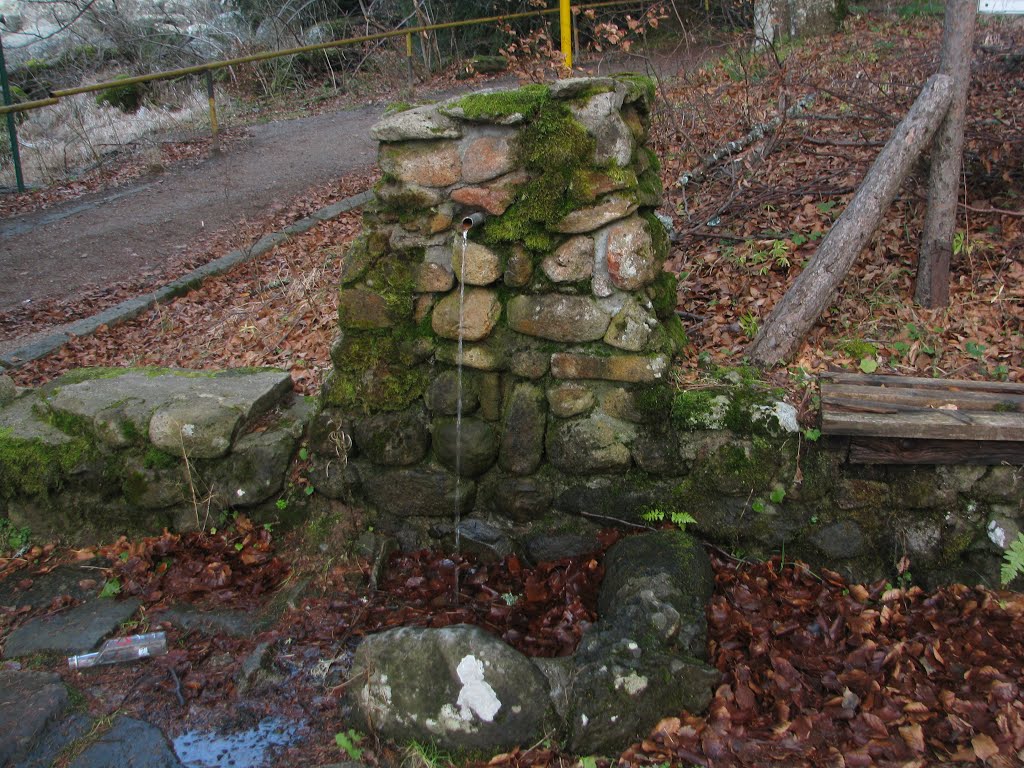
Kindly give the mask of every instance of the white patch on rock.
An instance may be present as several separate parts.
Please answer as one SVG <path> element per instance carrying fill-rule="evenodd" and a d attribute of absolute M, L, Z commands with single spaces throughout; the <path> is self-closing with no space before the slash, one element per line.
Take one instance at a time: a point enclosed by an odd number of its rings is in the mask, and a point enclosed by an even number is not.
<path fill-rule="evenodd" d="M 191 424 L 184 424 L 181 428 L 181 432 L 183 436 L 190 437 L 194 436 L 195 432 L 195 425 Z"/>
<path fill-rule="evenodd" d="M 581 723 L 584 727 L 588 724 L 589 720 L 589 719 L 586 715 L 581 713 L 580 717 Z"/>
<path fill-rule="evenodd" d="M 752 415 L 756 418 L 770 422 L 774 419 L 783 430 L 792 433 L 796 433 L 800 431 L 796 407 L 781 401 L 777 401 L 772 406 L 762 405 L 754 406 Z"/>
<path fill-rule="evenodd" d="M 236 496 L 240 498 L 245 496 L 245 491 L 240 488 L 236 490 Z"/>
<path fill-rule="evenodd" d="M 387 675 L 371 675 L 358 694 L 365 711 L 380 717 L 390 714 L 392 707 L 392 690 L 388 683 Z"/>
<path fill-rule="evenodd" d="M 987 528 L 988 536 L 991 541 L 1002 549 L 1006 549 L 1006 531 L 994 520 L 989 523 Z"/>
<path fill-rule="evenodd" d="M 460 709 L 460 715 L 463 720 L 471 720 L 475 716 L 486 722 L 492 722 L 494 717 L 500 709 L 502 705 L 492 687 L 484 679 L 484 664 L 473 655 L 466 655 L 460 662 L 456 670 L 463 687 L 460 691 L 456 702 Z"/>
<path fill-rule="evenodd" d="M 624 689 L 629 696 L 635 696 L 647 688 L 648 682 L 646 677 L 639 675 L 635 672 L 631 672 L 627 677 L 617 677 L 614 682 L 615 690 Z"/>

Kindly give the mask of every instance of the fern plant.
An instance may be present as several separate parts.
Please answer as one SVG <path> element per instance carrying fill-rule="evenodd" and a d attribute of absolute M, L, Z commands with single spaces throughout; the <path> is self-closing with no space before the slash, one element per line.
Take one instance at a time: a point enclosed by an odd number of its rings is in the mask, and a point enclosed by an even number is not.
<path fill-rule="evenodd" d="M 1003 561 L 1001 568 L 1001 581 L 1003 586 L 1006 586 L 1018 576 L 1024 574 L 1024 532 L 1017 535 L 1017 537 L 1004 552 Z"/>
<path fill-rule="evenodd" d="M 686 512 L 672 511 L 668 513 L 658 507 L 654 507 L 646 512 L 642 513 L 641 518 L 647 522 L 663 522 L 668 518 L 670 522 L 678 527 L 680 531 L 685 532 L 687 524 L 696 524 L 697 520 L 693 516 Z"/>

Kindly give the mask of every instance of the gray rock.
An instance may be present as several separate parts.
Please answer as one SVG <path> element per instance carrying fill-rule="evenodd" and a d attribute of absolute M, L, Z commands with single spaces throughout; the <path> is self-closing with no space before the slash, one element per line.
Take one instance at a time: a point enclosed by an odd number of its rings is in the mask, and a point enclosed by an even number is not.
<path fill-rule="evenodd" d="M 495 327 L 501 314 L 501 302 L 494 291 L 478 287 L 470 287 L 465 290 L 460 302 L 460 295 L 457 291 L 450 293 L 441 300 L 434 309 L 432 315 L 432 327 L 435 333 L 445 339 L 457 340 L 461 336 L 466 341 L 479 341 L 487 337 Z"/>
<path fill-rule="evenodd" d="M 603 337 L 612 317 L 590 297 L 546 294 L 548 295 L 519 295 L 509 301 L 507 307 L 508 324 L 511 329 L 523 334 L 560 342 L 580 342 L 595 341 Z"/>
<path fill-rule="evenodd" d="M 15 658 L 36 653 L 77 654 L 92 651 L 101 640 L 112 633 L 135 613 L 141 603 L 136 599 L 118 600 L 96 599 L 52 616 L 34 618 L 11 633 L 4 648 L 4 658 Z"/>
<path fill-rule="evenodd" d="M 532 380 L 540 379 L 547 374 L 550 363 L 550 355 L 540 351 L 527 350 L 518 352 L 512 355 L 509 362 L 510 369 L 513 374 Z"/>
<path fill-rule="evenodd" d="M 574 234 L 591 232 L 605 225 L 634 213 L 637 209 L 637 205 L 631 200 L 620 195 L 613 194 L 593 206 L 579 209 L 568 214 L 554 227 L 555 231 L 568 234 Z"/>
<path fill-rule="evenodd" d="M 103 372 L 102 377 L 71 383 L 59 378 L 46 387 L 44 396 L 49 409 L 90 425 L 98 437 L 114 447 L 142 441 L 150 432 L 150 420 L 158 410 L 202 402 L 201 413 L 215 413 L 219 410 L 237 413 L 239 421 L 248 421 L 266 412 L 292 389 L 290 373 L 267 369 L 256 371 L 231 371 L 212 373 L 177 370 L 126 370 L 123 374 Z M 181 433 L 181 427 L 191 422 L 186 421 L 178 425 L 166 424 L 157 447 L 180 456 L 183 436 L 187 451 L 192 444 L 191 435 Z M 236 421 L 232 413 L 225 413 L 222 418 L 232 424 Z M 190 457 L 206 458 L 190 451 Z"/>
<path fill-rule="evenodd" d="M 559 418 L 569 418 L 586 413 L 593 408 L 596 399 L 592 390 L 584 384 L 572 383 L 563 383 L 552 387 L 547 390 L 547 397 L 552 413 Z"/>
<path fill-rule="evenodd" d="M 598 551 L 601 547 L 596 535 L 587 533 L 554 533 L 544 532 L 537 535 L 531 536 L 524 542 L 525 552 L 530 561 L 537 564 L 572 557 L 577 557 Z"/>
<path fill-rule="evenodd" d="M 584 474 L 625 471 L 631 464 L 629 445 L 635 435 L 635 428 L 631 425 L 616 420 L 601 413 L 597 413 L 588 418 L 569 421 L 558 420 L 553 422 L 547 431 L 546 443 L 548 459 L 556 468 L 568 474 Z"/>
<path fill-rule="evenodd" d="M 52 768 L 63 751 L 90 732 L 95 722 L 82 713 L 66 714 L 59 721 L 51 723 L 42 734 L 29 753 L 15 764 L 16 768 Z"/>
<path fill-rule="evenodd" d="M 145 722 L 124 716 L 119 716 L 107 731 L 99 734 L 70 764 L 68 768 L 109 768 L 113 766 L 123 766 L 127 768 L 181 768 L 182 764 L 178 759 L 169 741 L 159 729 Z"/>
<path fill-rule="evenodd" d="M 529 252 L 520 247 L 513 247 L 512 253 L 507 260 L 504 277 L 504 282 L 508 287 L 519 288 L 527 286 L 533 278 L 533 260 Z"/>
<path fill-rule="evenodd" d="M 517 522 L 527 522 L 540 518 L 549 512 L 552 498 L 552 491 L 548 483 L 535 477 L 501 477 L 494 479 L 488 490 L 495 510 L 504 517 Z"/>
<path fill-rule="evenodd" d="M 457 498 L 461 514 L 467 515 L 472 506 L 475 495 L 475 484 L 465 479 L 457 485 L 455 475 L 447 471 L 429 467 L 418 467 L 387 469 L 382 470 L 360 461 L 357 465 L 367 497 L 371 503 L 383 512 L 400 517 L 440 517 L 449 518 L 454 514 Z"/>
<path fill-rule="evenodd" d="M 630 163 L 634 148 L 633 134 L 620 115 L 625 90 L 619 90 L 595 94 L 581 107 L 573 106 L 569 107 L 575 118 L 586 127 L 587 131 L 595 138 L 596 143 L 594 155 L 595 165 L 605 165 L 614 161 L 619 167 L 625 167 Z"/>
<path fill-rule="evenodd" d="M 435 415 L 456 416 L 459 394 L 458 372 L 451 370 L 446 370 L 438 374 L 430 384 L 425 395 L 426 405 Z M 479 405 L 479 379 L 470 371 L 464 371 L 462 377 L 462 415 L 469 415 L 476 411 Z"/>
<path fill-rule="evenodd" d="M 864 552 L 865 538 L 858 524 L 852 521 L 841 521 L 818 529 L 810 536 L 810 540 L 819 551 L 831 558 L 842 559 L 855 558 Z"/>
<path fill-rule="evenodd" d="M 513 390 L 509 400 L 499 452 L 499 466 L 507 472 L 517 475 L 531 475 L 540 465 L 543 455 L 545 430 L 547 419 L 547 404 L 544 394 L 538 386 L 527 384 L 517 384 Z"/>
<path fill-rule="evenodd" d="M 375 463 L 391 466 L 408 466 L 421 460 L 427 453 L 430 443 L 430 437 L 422 405 L 417 405 L 403 411 L 384 413 L 354 419 L 353 438 L 361 453 Z"/>
<path fill-rule="evenodd" d="M 150 421 L 149 437 L 154 446 L 168 453 L 179 455 L 183 454 L 191 459 L 217 458 L 226 455 L 231 447 L 242 420 L 241 414 L 236 410 L 224 407 L 213 398 L 201 397 L 193 400 L 170 403 L 159 408 Z"/>
<path fill-rule="evenodd" d="M 17 389 L 12 378 L 5 374 L 0 374 L 0 406 L 6 405 L 14 400 L 17 395 Z"/>
<path fill-rule="evenodd" d="M 54 721 L 62 717 L 68 707 L 69 701 L 67 690 L 57 674 L 33 671 L 0 671 L 0 765 L 15 765 L 18 759 L 25 757 Z"/>
<path fill-rule="evenodd" d="M 497 561 L 513 552 L 513 543 L 510 537 L 502 530 L 480 519 L 468 519 L 460 522 L 458 528 L 462 550 L 476 555 L 486 561 Z"/>
<path fill-rule="evenodd" d="M 147 467 L 142 457 L 130 456 L 125 458 L 122 486 L 122 491 L 129 504 L 142 509 L 151 510 L 165 509 L 188 499 L 188 476 L 184 466 L 184 461 L 180 460 L 180 466 L 168 467 Z"/>
<path fill-rule="evenodd" d="M 435 455 L 442 464 L 453 471 L 457 471 L 464 477 L 474 477 L 480 475 L 494 464 L 498 453 L 498 440 L 494 429 L 488 423 L 476 418 L 462 419 L 461 430 L 457 429 L 456 421 L 449 419 L 435 420 L 433 432 L 433 447 Z"/>
<path fill-rule="evenodd" d="M 460 138 L 463 134 L 457 122 L 439 112 L 436 105 L 426 105 L 386 116 L 371 127 L 370 134 L 377 141 L 392 141 L 446 139 Z"/>
<path fill-rule="evenodd" d="M 615 80 L 610 77 L 577 77 L 561 79 L 550 84 L 550 94 L 553 98 L 566 100 L 575 98 L 589 92 L 603 88 L 610 91 L 614 89 L 616 84 Z"/>
<path fill-rule="evenodd" d="M 19 579 L 7 578 L 0 582 L 0 605 L 16 608 L 27 607 L 37 609 L 49 606 L 56 597 L 69 596 L 77 601 L 83 601 L 96 596 L 99 590 L 98 582 L 102 582 L 102 576 L 96 567 L 106 567 L 109 563 L 103 558 L 94 558 L 84 562 L 58 566 L 49 572 L 32 578 L 32 584 L 26 589 L 19 589 L 16 583 Z M 90 581 L 91 585 L 83 586 L 83 582 Z"/>
<path fill-rule="evenodd" d="M 624 291 L 634 291 L 653 281 L 662 269 L 650 235 L 647 222 L 638 216 L 632 216 L 612 224 L 608 229 L 607 250 L 606 254 L 609 276 L 613 285 Z"/>
<path fill-rule="evenodd" d="M 637 352 L 643 350 L 647 343 L 652 329 L 656 323 L 655 319 L 649 314 L 634 300 L 626 301 L 622 308 L 613 318 L 604 337 L 604 341 L 611 346 L 628 351 Z"/>
<path fill-rule="evenodd" d="M 593 238 L 583 235 L 570 238 L 553 252 L 544 258 L 541 265 L 545 274 L 553 283 L 571 283 L 589 279 L 593 272 L 595 248 Z"/>
<path fill-rule="evenodd" d="M 492 750 L 536 743 L 544 736 L 553 716 L 545 677 L 526 657 L 479 628 L 459 625 L 440 629 L 401 628 L 368 637 L 358 646 L 350 679 L 353 704 L 365 723 L 386 738 L 398 742 L 431 740 L 446 750 Z"/>
<path fill-rule="evenodd" d="M 482 286 L 490 285 L 502 277 L 502 268 L 500 256 L 484 246 L 474 242 L 466 242 L 457 238 L 453 246 L 452 263 L 452 268 L 455 278 L 467 285 Z"/>
<path fill-rule="evenodd" d="M 707 555 L 694 539 L 677 531 L 663 531 L 620 540 L 605 556 L 606 574 L 599 599 L 600 621 L 587 630 L 576 653 L 576 669 L 567 724 L 570 748 L 581 753 L 615 752 L 646 734 L 663 716 L 683 710 L 699 712 L 706 708 L 721 674 L 698 659 L 703 654 L 706 637 L 705 605 L 713 590 L 713 576 Z"/>

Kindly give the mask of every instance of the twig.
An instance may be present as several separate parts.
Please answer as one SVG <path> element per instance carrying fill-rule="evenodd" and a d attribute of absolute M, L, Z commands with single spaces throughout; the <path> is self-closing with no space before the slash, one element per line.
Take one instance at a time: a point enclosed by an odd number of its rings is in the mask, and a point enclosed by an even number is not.
<path fill-rule="evenodd" d="M 622 519 L 590 512 L 582 511 L 581 514 L 585 517 L 606 520 L 618 523 L 642 530 L 653 530 L 652 526 L 643 525 Z"/>
<path fill-rule="evenodd" d="M 993 208 L 981 208 L 969 205 L 963 202 L 959 203 L 960 207 L 972 212 L 976 213 L 1000 215 L 1020 218 L 1024 218 L 1024 211 L 1015 211 Z"/>
<path fill-rule="evenodd" d="M 168 670 L 175 687 L 174 692 L 181 707 L 185 707 L 186 703 L 182 693 L 180 681 L 173 667 L 169 667 Z"/>
<path fill-rule="evenodd" d="M 812 137 L 804 135 L 801 140 L 816 145 L 850 147 L 877 147 L 884 146 L 885 142 L 869 140 L 863 141 L 852 141 Z"/>

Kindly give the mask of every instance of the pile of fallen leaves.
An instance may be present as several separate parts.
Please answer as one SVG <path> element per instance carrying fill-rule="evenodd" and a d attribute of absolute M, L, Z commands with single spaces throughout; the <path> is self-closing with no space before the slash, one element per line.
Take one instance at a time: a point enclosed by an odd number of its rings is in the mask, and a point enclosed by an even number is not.
<path fill-rule="evenodd" d="M 716 590 L 709 609 L 709 656 L 724 677 L 705 716 L 685 714 L 663 720 L 648 738 L 622 756 L 630 762 L 687 762 L 704 766 L 925 766 L 941 762 L 1013 767 L 1024 762 L 1024 597 L 955 585 L 927 593 L 917 587 L 903 589 L 881 582 L 866 586 L 846 583 L 839 575 L 824 570 L 820 577 L 801 564 L 735 563 L 715 556 Z"/>
<path fill-rule="evenodd" d="M 710 364 L 736 365 L 774 306 L 811 258 L 938 62 L 942 18 L 868 15 L 847 19 L 843 34 L 804 40 L 797 46 L 757 53 L 741 47 L 695 73 L 660 85 L 669 103 L 660 106 L 653 139 L 664 166 L 662 175 L 679 236 L 668 265 L 680 275 L 679 308 L 692 343 L 679 377 L 686 382 Z M 789 369 L 798 378 L 833 368 L 973 379 L 1020 380 L 1024 363 L 1024 267 L 1018 257 L 1024 250 L 1024 103 L 1011 94 L 1023 84 L 1024 72 L 1011 54 L 1024 48 L 1024 26 L 1019 19 L 980 18 L 965 132 L 965 169 L 956 224 L 950 306 L 930 311 L 913 304 L 917 258 L 927 196 L 927 163 L 919 163 Z M 737 152 L 708 161 L 730 141 L 742 139 L 786 111 L 782 124 Z"/>
<path fill-rule="evenodd" d="M 107 585 L 118 594 L 138 597 L 152 607 L 183 601 L 213 607 L 228 605 L 233 607 L 257 605 L 260 599 L 278 587 L 290 573 L 290 567 L 274 553 L 269 526 L 255 526 L 245 515 L 238 515 L 229 529 L 172 534 L 166 531 L 160 536 L 131 540 L 123 536 L 114 543 L 99 550 L 112 564 Z"/>
<path fill-rule="evenodd" d="M 305 640 L 333 640 L 340 636 L 355 637 L 399 626 L 443 627 L 458 624 L 474 624 L 500 637 L 526 655 L 544 657 L 567 656 L 574 651 L 584 630 L 596 620 L 597 593 L 604 575 L 603 551 L 621 535 L 611 530 L 601 536 L 601 550 L 590 555 L 542 563 L 532 568 L 511 554 L 496 562 L 482 562 L 470 554 L 446 554 L 426 550 L 395 554 L 387 564 L 386 577 L 378 589 L 367 594 L 338 592 L 327 597 L 304 601 L 304 610 L 291 618 L 298 624 L 288 631 L 289 636 Z"/>

